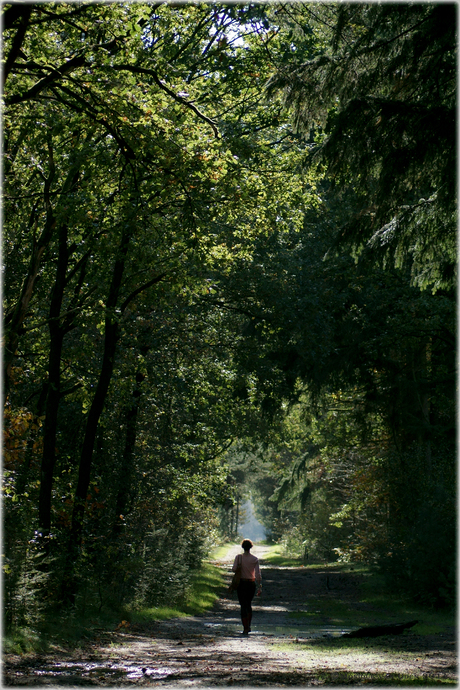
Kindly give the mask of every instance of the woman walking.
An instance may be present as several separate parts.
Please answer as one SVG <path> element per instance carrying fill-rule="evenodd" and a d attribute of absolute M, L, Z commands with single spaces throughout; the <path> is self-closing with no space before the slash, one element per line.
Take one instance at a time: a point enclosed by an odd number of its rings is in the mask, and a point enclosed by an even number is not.
<path fill-rule="evenodd" d="M 237 594 L 241 609 L 241 617 L 243 625 L 243 635 L 247 635 L 251 630 L 252 608 L 251 603 L 256 590 L 256 580 L 258 585 L 257 595 L 260 595 L 262 587 L 261 582 L 261 576 L 258 558 L 251 554 L 250 550 L 253 546 L 252 540 L 244 539 L 241 546 L 245 552 L 236 556 L 231 571 L 236 572 L 237 568 L 241 565 L 241 577 L 240 582 L 237 588 Z"/>

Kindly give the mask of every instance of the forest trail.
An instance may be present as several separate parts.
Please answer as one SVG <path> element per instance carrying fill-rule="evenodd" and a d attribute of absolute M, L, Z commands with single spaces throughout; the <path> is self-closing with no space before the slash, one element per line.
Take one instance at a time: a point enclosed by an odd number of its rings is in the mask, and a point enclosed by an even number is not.
<path fill-rule="evenodd" d="M 309 600 L 340 598 L 352 612 L 361 606 L 358 595 L 359 576 L 346 576 L 333 569 L 313 570 L 303 567 L 284 567 L 264 564 L 263 558 L 268 548 L 256 545 L 252 551 L 261 561 L 263 580 L 263 595 L 254 599 L 252 633 L 243 638 L 236 595 L 219 599 L 213 610 L 201 616 L 152 623 L 148 626 L 133 626 L 122 628 L 78 652 L 5 659 L 3 685 L 21 687 L 118 687 L 132 685 L 165 688 L 201 688 L 221 686 L 247 687 L 256 686 L 275 687 L 317 685 L 369 685 L 376 673 L 397 685 L 398 680 L 407 675 L 425 676 L 449 683 L 457 682 L 455 632 L 426 636 L 410 631 L 403 635 L 356 642 L 346 647 L 338 644 L 341 633 L 351 629 L 341 627 L 332 619 L 318 615 L 307 616 L 295 615 L 309 610 Z M 228 551 L 227 558 L 215 563 L 225 569 L 229 583 L 234 556 L 242 551 L 238 546 Z"/>

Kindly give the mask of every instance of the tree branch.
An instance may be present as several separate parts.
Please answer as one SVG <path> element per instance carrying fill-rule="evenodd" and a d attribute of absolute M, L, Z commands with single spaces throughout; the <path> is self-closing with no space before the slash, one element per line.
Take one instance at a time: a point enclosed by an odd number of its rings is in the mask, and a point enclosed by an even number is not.
<path fill-rule="evenodd" d="M 219 139 L 219 133 L 215 122 L 206 116 L 191 102 L 176 94 L 164 84 L 162 80 L 158 76 L 154 70 L 127 65 L 113 65 L 113 69 L 120 70 L 129 71 L 133 73 L 146 74 L 152 77 L 157 85 L 177 102 L 192 110 L 198 117 L 211 126 L 214 132 L 215 137 Z"/>
<path fill-rule="evenodd" d="M 43 78 L 23 94 L 18 94 L 4 100 L 7 105 L 19 103 L 30 100 L 36 96 L 48 86 L 59 79 L 66 74 L 84 65 L 85 63 L 85 58 L 81 55 L 73 58 L 59 67 Z"/>
<path fill-rule="evenodd" d="M 134 291 L 125 299 L 120 308 L 122 313 L 124 312 L 126 308 L 133 299 L 139 294 L 150 287 L 159 282 L 168 274 L 166 272 L 155 277 L 146 283 L 145 283 L 139 287 Z"/>
<path fill-rule="evenodd" d="M 17 30 L 7 57 L 3 71 L 3 88 L 11 70 L 20 52 L 29 24 L 31 14 L 33 7 L 32 5 L 23 5 L 20 9 L 20 24 Z M 6 17 L 13 9 L 16 13 L 19 9 L 13 6 L 8 11 L 4 13 L 5 24 L 7 24 Z M 17 14 L 15 14 L 13 20 L 17 18 Z"/>
<path fill-rule="evenodd" d="M 106 119 L 97 119 L 97 117 L 100 113 L 94 107 L 90 106 L 84 98 L 62 84 L 55 84 L 59 89 L 72 98 L 81 103 L 82 107 L 80 110 L 73 104 L 69 101 L 59 97 L 54 90 L 53 92 L 57 100 L 65 104 L 70 108 L 79 112 L 85 112 L 96 122 L 107 130 L 109 134 L 111 134 L 119 146 L 125 158 L 131 160 L 135 158 L 134 152 L 130 145 L 126 141 L 117 131 L 114 127 L 112 127 Z"/>
<path fill-rule="evenodd" d="M 87 64 L 85 55 L 81 51 L 80 54 L 70 59 L 57 68 L 52 70 L 50 74 L 44 77 L 33 86 L 29 90 L 22 94 L 17 94 L 5 99 L 5 104 L 8 105 L 19 103 L 30 100 L 36 96 L 48 86 L 54 82 L 58 81 L 65 75 L 74 71 L 74 70 Z M 116 45 L 119 39 L 115 38 L 111 42 L 90 45 L 85 48 L 83 52 L 87 53 L 92 50 L 104 49 L 105 50 L 112 50 Z"/>

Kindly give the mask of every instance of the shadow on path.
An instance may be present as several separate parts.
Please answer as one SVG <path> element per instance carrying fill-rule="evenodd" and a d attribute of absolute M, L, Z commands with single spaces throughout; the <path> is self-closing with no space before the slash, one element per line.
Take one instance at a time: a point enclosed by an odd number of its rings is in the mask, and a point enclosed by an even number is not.
<path fill-rule="evenodd" d="M 422 678 L 426 673 L 453 684 L 456 677 L 455 641 L 452 635 L 430 637 L 411 634 L 374 640 L 342 640 L 339 635 L 350 628 L 315 611 L 319 601 L 330 601 L 337 597 L 352 610 L 364 606 L 358 599 L 359 576 L 346 576 L 330 569 L 321 571 L 304 568 L 286 568 L 263 564 L 263 546 L 253 549 L 262 562 L 263 594 L 260 600 L 255 597 L 252 634 L 242 638 L 238 599 L 221 596 L 213 610 L 205 615 L 135 626 L 108 634 L 105 641 L 77 653 L 35 656 L 30 658 L 9 658 L 5 664 L 4 685 L 22 687 L 76 687 L 142 685 L 161 688 L 234 686 L 247 687 L 263 686 L 274 687 L 317 685 L 369 685 L 379 673 L 379 685 L 400 685 L 408 674 Z M 235 548 L 225 560 L 218 563 L 225 571 L 230 583 L 232 557 L 241 550 Z"/>

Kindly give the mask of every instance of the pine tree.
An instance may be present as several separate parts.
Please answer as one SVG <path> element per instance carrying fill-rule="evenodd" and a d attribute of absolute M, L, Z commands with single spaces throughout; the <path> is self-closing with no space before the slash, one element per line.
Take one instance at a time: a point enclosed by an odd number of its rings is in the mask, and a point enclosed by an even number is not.
<path fill-rule="evenodd" d="M 268 84 L 268 94 L 283 90 L 286 107 L 292 110 L 295 126 L 312 142 L 310 161 L 326 166 L 330 178 L 338 185 L 352 184 L 362 200 L 359 206 L 343 223 L 341 241 L 351 241 L 355 248 L 367 248 L 373 256 L 392 258 L 397 265 L 410 264 L 414 283 L 422 287 L 453 287 L 456 261 L 456 9 L 454 4 L 379 4 L 364 4 L 287 6 L 278 15 L 293 28 L 293 57 L 281 66 Z M 323 36 L 323 47 L 314 58 L 305 60 L 313 31 Z"/>

